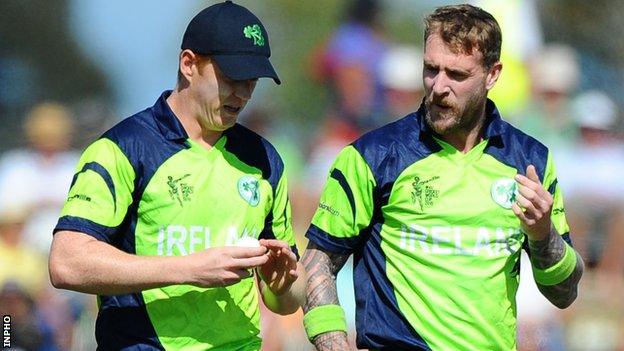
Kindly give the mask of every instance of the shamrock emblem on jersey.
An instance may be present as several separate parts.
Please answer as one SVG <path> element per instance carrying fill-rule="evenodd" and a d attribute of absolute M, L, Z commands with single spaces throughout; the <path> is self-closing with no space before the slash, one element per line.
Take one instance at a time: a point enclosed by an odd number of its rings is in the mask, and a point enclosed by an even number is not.
<path fill-rule="evenodd" d="M 491 188 L 491 197 L 497 204 L 506 209 L 511 209 L 514 202 L 515 202 L 518 195 L 518 189 L 517 184 L 514 179 L 508 178 L 503 178 L 495 181 Z"/>
<path fill-rule="evenodd" d="M 260 198 L 259 186 L 259 182 L 256 178 L 249 176 L 242 176 L 238 181 L 238 190 L 240 195 L 250 206 L 254 207 L 258 205 Z"/>

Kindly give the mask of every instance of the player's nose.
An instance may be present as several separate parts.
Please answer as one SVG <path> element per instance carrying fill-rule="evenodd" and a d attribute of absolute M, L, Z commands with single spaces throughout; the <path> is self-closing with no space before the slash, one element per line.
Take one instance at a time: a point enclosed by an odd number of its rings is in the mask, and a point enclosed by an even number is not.
<path fill-rule="evenodd" d="M 245 101 L 250 99 L 255 88 L 257 81 L 255 78 L 250 80 L 246 80 L 236 81 L 234 84 L 234 94 L 239 98 Z"/>
<path fill-rule="evenodd" d="M 434 94 L 439 96 L 447 94 L 450 90 L 449 80 L 447 76 L 444 74 L 440 73 L 433 78 L 432 91 Z"/>

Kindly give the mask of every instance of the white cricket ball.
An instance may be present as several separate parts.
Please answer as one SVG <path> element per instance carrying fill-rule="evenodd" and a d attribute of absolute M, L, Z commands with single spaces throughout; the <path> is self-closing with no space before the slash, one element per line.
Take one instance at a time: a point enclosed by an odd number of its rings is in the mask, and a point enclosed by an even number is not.
<path fill-rule="evenodd" d="M 252 237 L 246 236 L 239 238 L 236 242 L 235 246 L 242 247 L 260 247 L 259 240 L 258 240 Z"/>

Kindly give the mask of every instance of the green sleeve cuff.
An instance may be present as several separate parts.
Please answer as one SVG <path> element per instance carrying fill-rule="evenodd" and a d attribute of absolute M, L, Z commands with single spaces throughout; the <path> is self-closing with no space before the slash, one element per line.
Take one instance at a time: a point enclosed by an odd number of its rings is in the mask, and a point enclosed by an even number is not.
<path fill-rule="evenodd" d="M 533 266 L 533 274 L 536 282 L 541 285 L 546 286 L 550 286 L 558 284 L 562 282 L 570 276 L 574 270 L 576 266 L 577 259 L 575 251 L 565 242 L 565 252 L 563 258 L 558 262 L 552 266 L 545 269 L 540 269 Z"/>
<path fill-rule="evenodd" d="M 337 305 L 323 305 L 314 308 L 304 315 L 304 327 L 310 341 L 312 342 L 315 337 L 326 332 L 337 331 L 342 331 L 346 333 L 347 329 L 346 324 L 345 313 L 341 306 Z"/>

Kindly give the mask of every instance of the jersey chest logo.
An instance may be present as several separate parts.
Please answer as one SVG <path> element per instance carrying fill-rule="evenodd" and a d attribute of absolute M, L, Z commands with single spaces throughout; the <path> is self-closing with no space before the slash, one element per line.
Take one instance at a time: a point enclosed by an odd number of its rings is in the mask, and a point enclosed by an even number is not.
<path fill-rule="evenodd" d="M 249 205 L 253 207 L 257 206 L 260 200 L 259 182 L 256 178 L 249 176 L 242 176 L 238 181 L 238 190 L 240 195 Z"/>
<path fill-rule="evenodd" d="M 419 207 L 420 212 L 422 212 L 427 208 L 432 206 L 439 196 L 439 190 L 435 189 L 434 184 L 430 184 L 435 180 L 439 179 L 439 176 L 434 176 L 428 179 L 422 180 L 418 175 L 413 178 L 412 186 L 413 190 L 411 193 L 413 203 Z"/>
<path fill-rule="evenodd" d="M 176 178 L 170 176 L 167 177 L 167 184 L 169 188 L 168 192 L 172 200 L 177 201 L 181 207 L 183 206 L 185 201 L 186 202 L 190 201 L 190 197 L 193 192 L 193 186 L 189 185 L 183 180 L 190 176 L 190 174 L 186 174 L 176 179 Z"/>
<path fill-rule="evenodd" d="M 506 209 L 511 209 L 514 202 L 515 202 L 518 195 L 518 189 L 517 184 L 514 179 L 508 178 L 501 178 L 494 182 L 491 188 L 491 197 L 497 204 Z"/>

